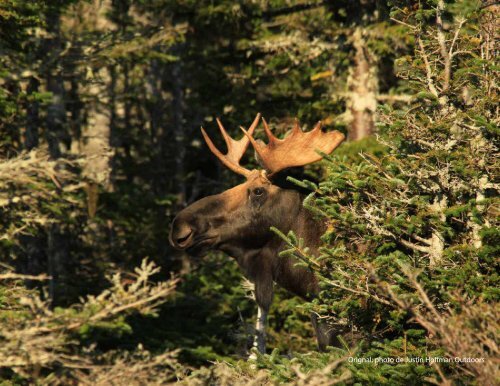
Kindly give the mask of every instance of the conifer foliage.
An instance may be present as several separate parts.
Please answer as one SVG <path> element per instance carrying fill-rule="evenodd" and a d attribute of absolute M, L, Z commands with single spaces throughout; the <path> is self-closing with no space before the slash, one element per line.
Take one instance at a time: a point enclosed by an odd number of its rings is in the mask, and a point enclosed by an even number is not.
<path fill-rule="evenodd" d="M 404 108 L 380 107 L 379 141 L 386 146 L 384 153 L 362 152 L 356 161 L 343 156 L 328 157 L 328 178 L 314 189 L 304 204 L 328 223 L 329 229 L 322 238 L 326 245 L 318 258 L 310 257 L 294 235 L 281 235 L 291 245 L 284 255 L 295 255 L 320 275 L 323 288 L 321 298 L 310 305 L 310 309 L 324 316 L 348 345 L 359 346 L 358 357 L 409 358 L 424 358 L 424 362 L 373 365 L 370 372 L 366 372 L 366 364 L 352 366 L 357 379 L 373 382 L 401 382 L 408 379 L 424 381 L 432 377 L 441 382 L 475 379 L 480 384 L 493 384 L 499 369 L 493 358 L 498 357 L 498 250 L 498 97 L 491 41 L 493 17 L 487 10 L 480 12 L 473 3 L 445 5 L 442 0 L 414 10 L 397 7 L 392 16 L 395 22 L 406 26 L 415 39 L 415 53 L 396 60 L 398 75 L 407 80 L 413 96 L 411 104 Z M 447 358 L 429 366 L 426 357 Z"/>

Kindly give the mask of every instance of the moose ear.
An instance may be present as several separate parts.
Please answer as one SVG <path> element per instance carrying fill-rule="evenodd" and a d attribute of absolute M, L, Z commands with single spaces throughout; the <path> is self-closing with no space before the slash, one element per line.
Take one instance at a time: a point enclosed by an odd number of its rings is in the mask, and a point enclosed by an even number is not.
<path fill-rule="evenodd" d="M 258 152 L 254 150 L 254 156 L 257 162 L 262 169 L 265 169 L 265 165 L 262 160 L 262 159 L 258 153 Z M 265 143 L 261 139 L 257 139 L 256 142 L 260 145 L 265 146 Z"/>

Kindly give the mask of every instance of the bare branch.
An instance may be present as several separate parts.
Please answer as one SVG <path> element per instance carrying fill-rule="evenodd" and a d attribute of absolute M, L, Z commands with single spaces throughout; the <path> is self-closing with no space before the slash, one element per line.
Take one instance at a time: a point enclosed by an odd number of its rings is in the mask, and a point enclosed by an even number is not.
<path fill-rule="evenodd" d="M 388 102 L 399 102 L 410 103 L 414 98 L 414 96 L 405 94 L 403 95 L 394 95 L 384 94 L 380 94 L 376 96 L 377 101 Z"/>
<path fill-rule="evenodd" d="M 12 273 L 7 273 L 3 274 L 0 274 L 0 280 L 31 280 L 42 281 L 49 280 L 52 278 L 51 277 L 44 274 L 36 275 L 31 275 Z"/>
<path fill-rule="evenodd" d="M 428 239 L 423 238 L 417 235 L 412 234 L 411 237 L 412 237 L 418 241 L 419 241 L 427 245 L 431 245 L 431 241 Z"/>
<path fill-rule="evenodd" d="M 397 23 L 405 26 L 413 30 L 416 30 L 417 27 L 409 24 L 400 20 L 396 19 L 392 17 L 389 19 Z"/>
<path fill-rule="evenodd" d="M 421 246 L 405 240 L 403 239 L 398 239 L 397 241 L 409 248 L 415 250 L 425 253 L 429 253 L 430 251 L 429 247 Z"/>
<path fill-rule="evenodd" d="M 421 54 L 424 61 L 425 66 L 426 70 L 427 84 L 430 92 L 437 98 L 439 98 L 439 94 L 434 84 L 432 70 L 421 38 L 418 35 L 417 40 Z"/>
<path fill-rule="evenodd" d="M 453 48 L 457 40 L 462 27 L 466 20 L 465 18 L 460 18 L 459 23 L 455 32 L 452 42 L 451 42 L 448 54 L 450 57 L 451 59 L 454 55 Z"/>

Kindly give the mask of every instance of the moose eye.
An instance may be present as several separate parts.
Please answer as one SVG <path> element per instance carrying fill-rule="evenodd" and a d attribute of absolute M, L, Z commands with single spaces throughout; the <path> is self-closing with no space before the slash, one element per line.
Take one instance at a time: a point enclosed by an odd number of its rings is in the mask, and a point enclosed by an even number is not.
<path fill-rule="evenodd" d="M 262 188 L 258 187 L 253 190 L 253 194 L 256 196 L 261 196 L 264 194 L 265 190 Z"/>

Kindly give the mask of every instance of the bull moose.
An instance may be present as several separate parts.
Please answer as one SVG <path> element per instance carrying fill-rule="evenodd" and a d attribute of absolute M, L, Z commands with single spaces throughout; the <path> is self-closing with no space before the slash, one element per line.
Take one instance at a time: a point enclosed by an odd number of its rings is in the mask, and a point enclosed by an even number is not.
<path fill-rule="evenodd" d="M 227 154 L 221 154 L 202 127 L 202 135 L 211 151 L 227 168 L 247 178 L 245 182 L 221 193 L 200 199 L 178 213 L 172 224 L 169 238 L 172 246 L 195 256 L 199 256 L 209 250 L 220 250 L 235 258 L 244 274 L 255 285 L 255 297 L 258 308 L 254 346 L 261 352 L 265 352 L 265 324 L 272 300 L 274 282 L 295 294 L 309 300 L 320 291 L 315 274 L 306 268 L 297 266 L 293 258 L 281 258 L 278 254 L 284 247 L 284 242 L 269 229 L 273 226 L 285 233 L 292 231 L 305 242 L 313 254 L 317 253 L 321 236 L 325 230 L 325 224 L 313 218 L 312 214 L 301 205 L 304 197 L 298 190 L 278 183 L 276 177 L 281 170 L 302 166 L 318 161 L 322 158 L 318 150 L 329 155 L 344 139 L 344 135 L 338 131 L 322 132 L 320 121 L 310 132 L 303 132 L 297 122 L 286 139 L 279 139 L 273 135 L 266 122 L 262 119 L 264 129 L 268 139 L 268 144 L 253 138 L 254 132 L 260 121 L 259 113 L 247 131 L 241 127 L 244 134 L 240 140 L 235 140 L 228 135 L 221 122 L 217 119 L 218 126 L 227 146 Z M 313 314 L 312 319 L 320 350 L 331 344 L 332 332 Z M 240 160 L 251 143 L 263 170 L 249 170 L 240 165 Z"/>

